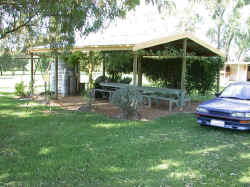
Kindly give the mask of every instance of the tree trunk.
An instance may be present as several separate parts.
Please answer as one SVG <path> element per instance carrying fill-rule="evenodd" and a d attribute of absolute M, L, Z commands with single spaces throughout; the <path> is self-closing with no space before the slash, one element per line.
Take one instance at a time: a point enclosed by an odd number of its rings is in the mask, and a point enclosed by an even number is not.
<path fill-rule="evenodd" d="M 216 92 L 219 93 L 220 91 L 220 67 L 219 63 L 220 63 L 218 60 L 217 71 L 217 83 Z M 221 46 L 220 39 L 221 26 L 219 24 L 218 28 L 217 41 L 218 42 L 217 45 L 217 49 L 220 49 Z"/>
<path fill-rule="evenodd" d="M 226 45 L 226 59 L 228 59 L 228 56 L 230 48 L 231 43 L 234 37 L 234 33 L 232 32 L 228 41 Z"/>

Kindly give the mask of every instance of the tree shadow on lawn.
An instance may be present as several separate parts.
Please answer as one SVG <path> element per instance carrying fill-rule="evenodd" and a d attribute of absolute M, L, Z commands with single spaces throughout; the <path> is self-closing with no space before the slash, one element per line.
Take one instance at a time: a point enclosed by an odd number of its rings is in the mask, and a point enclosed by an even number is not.
<path fill-rule="evenodd" d="M 250 156 L 249 152 L 250 144 L 249 133 L 223 129 L 199 127 L 192 115 L 177 114 L 149 122 L 110 120 L 104 116 L 91 113 L 72 112 L 60 110 L 56 113 L 50 114 L 45 114 L 46 107 L 33 106 L 31 112 L 26 111 L 25 102 L 21 102 L 14 106 L 8 106 L 10 102 L 16 103 L 10 98 L 3 100 L 1 97 L 0 114 L 7 110 L 7 114 L 0 116 L 0 186 L 7 184 L 14 186 L 20 185 L 63 186 L 161 186 L 198 186 L 202 185 L 209 186 L 216 186 L 249 185 L 250 181 L 249 164 Z M 16 110 L 23 114 L 19 115 Z"/>

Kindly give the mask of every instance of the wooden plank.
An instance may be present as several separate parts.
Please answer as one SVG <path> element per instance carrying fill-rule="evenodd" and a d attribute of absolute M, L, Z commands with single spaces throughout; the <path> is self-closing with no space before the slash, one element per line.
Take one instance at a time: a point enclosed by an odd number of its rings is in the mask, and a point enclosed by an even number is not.
<path fill-rule="evenodd" d="M 89 53 L 87 52 L 91 51 L 132 51 L 134 46 L 136 45 L 132 44 L 121 44 L 107 45 L 103 45 L 99 44 L 101 45 L 87 45 L 78 47 L 74 47 L 72 50 L 73 52 L 78 51 Z M 34 48 L 36 47 L 27 50 L 29 51 L 27 52 L 32 53 L 32 52 L 43 53 L 52 52 L 52 49 L 48 48 Z M 61 48 L 55 50 L 59 51 L 63 51 L 63 49 Z"/>
<path fill-rule="evenodd" d="M 182 67 L 181 82 L 181 89 L 184 90 L 185 90 L 185 82 L 186 68 L 186 58 L 187 44 L 187 39 L 184 39 L 183 44 L 183 54 L 182 63 Z"/>

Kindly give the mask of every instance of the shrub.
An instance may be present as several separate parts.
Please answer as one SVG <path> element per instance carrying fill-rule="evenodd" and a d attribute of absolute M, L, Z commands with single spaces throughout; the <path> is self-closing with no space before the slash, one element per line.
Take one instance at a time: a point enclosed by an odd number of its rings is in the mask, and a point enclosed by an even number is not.
<path fill-rule="evenodd" d="M 137 91 L 135 87 L 126 87 L 128 88 L 123 88 L 115 91 L 112 96 L 111 99 L 111 103 L 117 106 L 121 109 L 121 118 L 124 119 L 128 119 L 132 117 L 134 117 L 137 119 L 141 118 L 140 117 L 140 115 L 138 112 L 138 108 L 142 106 L 143 104 L 143 96 Z"/>
<path fill-rule="evenodd" d="M 25 90 L 25 86 L 23 81 L 19 82 L 21 83 L 16 83 L 15 86 L 15 94 L 18 96 L 22 96 L 22 97 L 26 96 Z"/>
<path fill-rule="evenodd" d="M 218 62 L 221 69 L 222 66 L 223 68 L 223 63 L 221 59 L 215 58 L 202 58 L 200 59 L 191 59 L 187 65 L 186 84 L 186 89 L 189 94 L 196 93 L 203 95 L 206 95 L 211 94 L 215 91 L 216 85 L 216 80 L 218 68 Z"/>

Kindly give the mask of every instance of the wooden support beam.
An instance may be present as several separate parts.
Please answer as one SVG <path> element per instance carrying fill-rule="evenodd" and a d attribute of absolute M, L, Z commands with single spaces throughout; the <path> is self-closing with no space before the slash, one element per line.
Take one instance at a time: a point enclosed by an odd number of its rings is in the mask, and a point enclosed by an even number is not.
<path fill-rule="evenodd" d="M 137 82 L 138 84 L 137 79 L 137 72 L 138 74 L 137 69 L 137 65 L 138 55 L 134 55 L 133 62 L 133 85 L 136 86 L 137 86 Z"/>
<path fill-rule="evenodd" d="M 58 99 L 58 56 L 56 56 L 55 61 L 55 69 L 56 83 L 56 94 L 55 92 L 56 96 L 55 94 L 55 99 Z"/>
<path fill-rule="evenodd" d="M 187 44 L 187 39 L 184 39 L 183 44 L 183 52 L 182 63 L 182 67 L 181 82 L 181 89 L 184 90 L 185 90 L 185 83 L 186 69 L 186 58 Z"/>
<path fill-rule="evenodd" d="M 105 67 L 106 55 L 104 53 L 103 55 L 102 68 L 103 77 L 105 77 L 105 70 L 106 72 Z"/>
<path fill-rule="evenodd" d="M 31 89 L 30 92 L 31 90 L 31 95 L 35 94 L 33 93 L 34 91 L 34 64 L 33 53 L 31 53 L 31 62 L 30 60 L 31 64 L 31 82 L 30 83 Z"/>
<path fill-rule="evenodd" d="M 219 65 L 220 61 L 219 59 L 218 62 L 217 67 L 217 71 L 216 84 L 216 92 L 219 93 L 220 91 L 220 63 Z"/>
<path fill-rule="evenodd" d="M 138 86 L 140 86 L 141 88 L 142 84 L 142 56 L 139 56 L 138 59 Z"/>
<path fill-rule="evenodd" d="M 93 79 L 94 66 L 93 57 L 93 53 L 91 50 L 88 55 L 90 55 L 88 57 L 89 65 L 89 69 L 88 67 L 89 71 L 89 82 L 88 87 L 89 91 L 92 91 L 94 82 Z"/>

